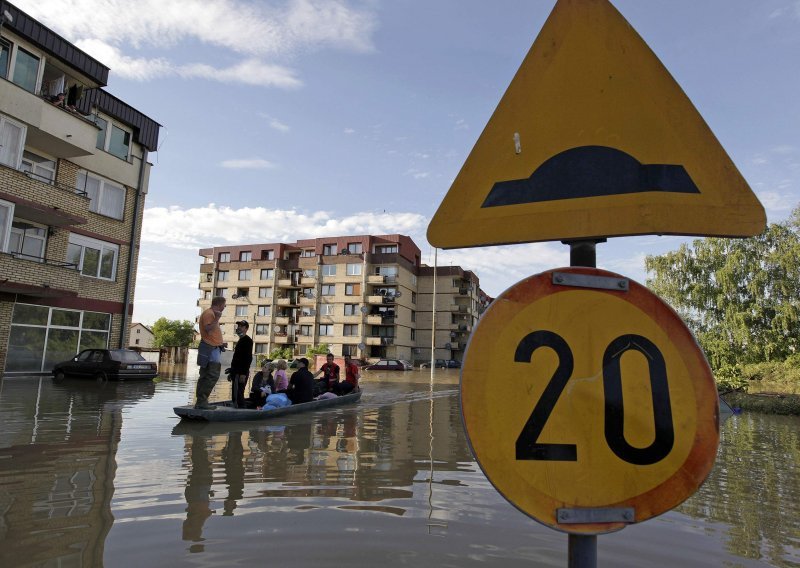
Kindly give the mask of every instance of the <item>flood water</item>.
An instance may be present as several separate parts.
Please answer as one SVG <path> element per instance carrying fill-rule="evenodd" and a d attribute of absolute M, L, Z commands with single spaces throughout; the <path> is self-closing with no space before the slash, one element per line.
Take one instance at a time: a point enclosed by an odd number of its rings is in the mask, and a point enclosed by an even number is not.
<path fill-rule="evenodd" d="M 367 375 L 362 381 L 365 392 L 360 404 L 254 423 L 197 426 L 180 424 L 171 407 L 191 401 L 197 370 L 178 367 L 159 383 L 98 383 L 71 379 L 58 384 L 47 378 L 7 379 L 0 381 L 0 566 L 74 567 L 89 566 L 413 566 L 567 566 L 567 535 L 542 526 L 510 505 L 491 486 L 470 454 L 460 418 L 457 371 L 438 371 L 432 386 L 428 370 Z M 597 539 L 599 566 L 743 566 L 800 566 L 800 418 L 745 414 L 732 417 L 723 425 L 721 446 L 714 471 L 700 491 L 674 511 Z M 224 399 L 229 383 L 222 379 L 215 395 Z"/>

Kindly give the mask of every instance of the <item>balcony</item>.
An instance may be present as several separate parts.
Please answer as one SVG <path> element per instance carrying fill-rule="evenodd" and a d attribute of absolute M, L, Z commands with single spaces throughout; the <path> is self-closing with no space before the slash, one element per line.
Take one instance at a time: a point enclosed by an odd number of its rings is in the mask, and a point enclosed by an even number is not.
<path fill-rule="evenodd" d="M 16 119 L 27 124 L 26 144 L 39 149 L 57 158 L 70 158 L 91 155 L 97 152 L 96 147 L 98 128 L 95 124 L 77 113 L 60 108 L 9 81 L 0 79 L 0 98 L 3 102 L 4 109 Z"/>
<path fill-rule="evenodd" d="M 273 342 L 277 344 L 289 344 L 293 343 L 285 332 L 281 333 L 276 333 L 273 339 Z"/>
<path fill-rule="evenodd" d="M 303 276 L 300 281 L 300 284 L 304 286 L 314 286 L 316 285 L 318 280 L 314 275 L 314 277 L 310 276 Z"/>
<path fill-rule="evenodd" d="M 370 284 L 383 284 L 386 282 L 385 277 L 386 276 L 380 275 L 368 275 L 367 279 L 367 283 Z"/>
<path fill-rule="evenodd" d="M 382 345 L 381 340 L 383 338 L 377 337 L 365 337 L 365 342 L 367 346 L 378 346 Z"/>
<path fill-rule="evenodd" d="M 367 296 L 367 300 L 366 300 L 368 304 L 378 305 L 382 305 L 384 302 L 384 296 L 378 295 L 369 295 L 371 296 Z"/>
<path fill-rule="evenodd" d="M 310 334 L 306 335 L 301 334 L 297 334 L 296 336 L 295 334 L 295 343 L 308 344 L 314 343 L 313 342 L 313 338 Z"/>
<path fill-rule="evenodd" d="M 50 226 L 70 226 L 83 224 L 87 222 L 90 200 L 84 193 L 78 191 L 73 187 L 58 183 L 49 183 L 32 174 L 0 165 L 0 186 L 12 188 L 15 195 L 15 216 Z"/>
<path fill-rule="evenodd" d="M 275 304 L 281 306 L 288 306 L 297 305 L 297 301 L 295 298 L 289 297 L 281 297 L 276 299 Z"/>
<path fill-rule="evenodd" d="M 382 322 L 382 317 L 379 315 L 368 315 L 366 318 L 366 322 L 367 324 L 376 325 L 380 325 Z"/>
<path fill-rule="evenodd" d="M 394 337 L 382 337 L 380 338 L 381 342 L 381 345 L 388 346 L 393 345 L 394 343 Z"/>
<path fill-rule="evenodd" d="M 12 253 L 0 253 L 0 274 L 9 276 L 0 279 L 0 292 L 22 294 L 42 298 L 55 298 L 71 296 L 77 296 L 81 281 L 81 277 L 75 265 L 51 259 L 40 259 Z"/>
<path fill-rule="evenodd" d="M 305 306 L 312 306 L 316 304 L 316 297 L 300 296 L 299 300 L 299 304 Z"/>
<path fill-rule="evenodd" d="M 279 280 L 278 278 L 276 285 L 280 288 L 291 288 L 292 286 L 292 280 L 289 278 L 280 278 Z"/>
<path fill-rule="evenodd" d="M 274 322 L 275 320 L 275 324 L 282 325 L 287 325 L 291 322 L 291 318 L 287 316 L 276 316 Z"/>
<path fill-rule="evenodd" d="M 214 283 L 213 282 L 201 281 L 199 284 L 198 288 L 201 290 L 206 291 L 213 291 L 214 287 Z"/>
<path fill-rule="evenodd" d="M 472 328 L 471 325 L 465 324 L 459 324 L 458 327 L 459 331 L 470 332 Z"/>

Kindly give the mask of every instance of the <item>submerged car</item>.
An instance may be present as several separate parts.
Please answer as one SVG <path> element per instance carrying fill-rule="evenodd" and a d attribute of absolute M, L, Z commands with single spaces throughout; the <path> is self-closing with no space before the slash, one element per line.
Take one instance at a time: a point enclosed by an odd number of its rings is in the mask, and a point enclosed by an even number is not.
<path fill-rule="evenodd" d="M 448 368 L 448 364 L 447 360 L 443 359 L 436 359 L 434 364 L 434 368 Z M 431 361 L 427 361 L 420 364 L 420 368 L 431 368 Z"/>
<path fill-rule="evenodd" d="M 146 361 L 138 352 L 126 349 L 88 349 L 82 351 L 70 360 L 59 363 L 54 366 L 52 372 L 55 379 L 60 380 L 68 376 L 83 377 L 90 377 L 102 380 L 117 380 L 150 379 L 156 377 L 158 372 L 156 363 Z"/>
<path fill-rule="evenodd" d="M 382 359 L 377 362 L 363 367 L 364 370 L 396 370 L 401 371 L 412 370 L 413 366 L 406 361 L 397 359 Z"/>

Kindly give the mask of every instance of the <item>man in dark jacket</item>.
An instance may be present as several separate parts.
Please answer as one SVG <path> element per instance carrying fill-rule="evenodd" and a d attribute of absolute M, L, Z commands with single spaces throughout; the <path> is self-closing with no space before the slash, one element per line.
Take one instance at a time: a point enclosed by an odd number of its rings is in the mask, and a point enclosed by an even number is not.
<path fill-rule="evenodd" d="M 229 379 L 232 384 L 232 400 L 235 407 L 242 408 L 246 407 L 244 394 L 249 375 L 249 370 L 252 362 L 253 342 L 251 338 L 247 335 L 249 328 L 249 324 L 246 320 L 236 321 L 236 334 L 239 338 L 234 349 L 231 364 Z"/>
<path fill-rule="evenodd" d="M 286 394 L 293 404 L 298 404 L 313 401 L 314 379 L 312 374 L 308 369 L 308 359 L 304 358 L 297 359 L 299 369 L 290 376 L 288 388 Z"/>

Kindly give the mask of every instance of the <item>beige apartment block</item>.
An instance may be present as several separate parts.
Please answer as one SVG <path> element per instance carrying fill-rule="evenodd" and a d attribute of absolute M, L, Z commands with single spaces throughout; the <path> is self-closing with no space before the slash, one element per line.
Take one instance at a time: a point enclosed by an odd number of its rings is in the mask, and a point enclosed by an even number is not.
<path fill-rule="evenodd" d="M 142 218 L 150 171 L 148 152 L 156 150 L 160 125 L 105 90 L 109 69 L 7 1 L 2 7 L 8 14 L 0 31 L 0 244 L 0 371 L 7 376 L 50 372 L 52 365 L 86 348 L 127 347 Z M 56 96 L 64 92 L 63 102 Z"/>
<path fill-rule="evenodd" d="M 202 310 L 208 308 L 214 296 L 224 296 L 228 302 L 221 321 L 225 341 L 232 347 L 236 339 L 234 322 L 244 319 L 249 322 L 256 353 L 268 354 L 277 347 L 290 349 L 294 355 L 301 355 L 310 347 L 326 343 L 331 353 L 367 359 L 395 358 L 417 363 L 430 359 L 433 269 L 421 264 L 419 248 L 409 236 L 395 234 L 347 236 L 302 240 L 292 243 L 257 244 L 200 249 L 201 258 L 198 307 Z M 478 297 L 479 281 L 474 273 L 455 267 L 448 267 L 456 276 L 445 279 L 448 285 L 437 291 L 441 310 L 448 309 L 457 301 L 469 309 L 462 314 L 472 326 L 478 315 L 478 307 L 473 300 Z M 446 327 L 436 333 L 436 357 L 461 360 L 464 342 L 452 339 L 451 312 L 437 314 L 447 321 Z M 466 297 L 459 294 L 468 286 L 472 287 Z M 460 286 L 451 286 L 457 276 Z"/>

